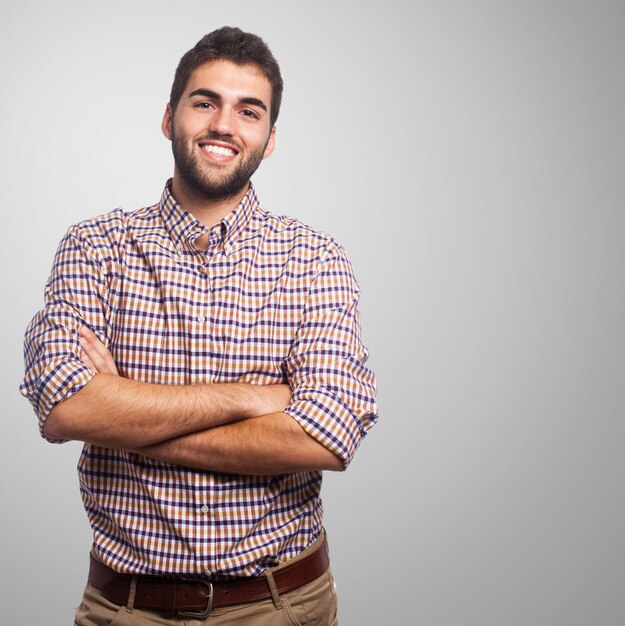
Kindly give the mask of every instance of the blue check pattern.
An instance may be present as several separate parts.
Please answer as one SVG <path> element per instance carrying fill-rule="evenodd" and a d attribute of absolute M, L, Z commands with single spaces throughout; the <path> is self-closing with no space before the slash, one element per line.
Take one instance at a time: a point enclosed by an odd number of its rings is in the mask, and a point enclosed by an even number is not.
<path fill-rule="evenodd" d="M 127 213 L 120 209 L 71 227 L 60 243 L 45 293 L 45 307 L 32 319 L 25 336 L 25 376 L 20 388 L 38 415 L 41 431 L 52 406 L 82 389 L 95 374 L 81 362 L 78 328 L 86 324 L 108 345 L 122 376 L 159 385 L 237 382 L 271 384 L 289 381 L 293 399 L 285 411 L 310 435 L 349 464 L 360 442 L 377 419 L 374 374 L 364 366 L 368 354 L 362 343 L 358 312 L 359 289 L 344 249 L 329 236 L 313 230 L 294 219 L 271 214 L 261 207 L 252 186 L 238 208 L 209 230 L 175 202 L 168 182 L 158 204 Z M 153 460 L 135 453 L 85 444 L 78 466 L 81 493 L 94 535 L 94 548 L 105 564 L 126 573 L 230 576 L 253 576 L 298 554 L 322 533 L 321 472 L 259 477 L 205 472 Z M 193 243 L 202 234 L 208 234 L 208 250 L 199 250 Z"/>

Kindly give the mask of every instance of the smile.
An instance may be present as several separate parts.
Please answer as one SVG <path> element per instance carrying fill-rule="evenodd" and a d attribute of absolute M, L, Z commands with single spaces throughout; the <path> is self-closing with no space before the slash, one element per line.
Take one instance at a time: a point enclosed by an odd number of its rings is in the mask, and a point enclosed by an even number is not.
<path fill-rule="evenodd" d="M 219 146 L 211 144 L 206 144 L 200 146 L 203 151 L 209 153 L 227 157 L 236 155 L 238 153 L 233 149 L 222 146 Z"/>

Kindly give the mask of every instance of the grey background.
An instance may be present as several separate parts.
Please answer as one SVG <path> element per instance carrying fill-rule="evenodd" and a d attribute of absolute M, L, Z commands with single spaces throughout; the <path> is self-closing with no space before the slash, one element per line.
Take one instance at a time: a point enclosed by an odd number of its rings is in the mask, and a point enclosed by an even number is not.
<path fill-rule="evenodd" d="M 346 474 L 327 475 L 324 496 L 343 626 L 387 623 L 437 625 L 620 625 L 625 622 L 623 469 L 624 349 L 624 105 L 625 10 L 622 1 L 539 1 L 231 2 L 83 2 L 20 2 L 4 8 L 0 27 L 2 226 L 2 486 L 2 623 L 69 624 L 84 583 L 90 537 L 74 474 L 80 445 L 51 446 L 40 440 L 29 404 L 16 393 L 22 369 L 21 339 L 25 325 L 39 306 L 57 242 L 72 222 L 122 206 L 130 209 L 155 202 L 172 168 L 170 148 L 158 129 L 177 59 L 207 31 L 228 23 L 263 35 L 282 64 L 286 87 L 275 152 L 254 179 L 264 206 L 333 233 L 347 247 L 361 284 L 364 334 L 379 381 L 380 419 Z"/>

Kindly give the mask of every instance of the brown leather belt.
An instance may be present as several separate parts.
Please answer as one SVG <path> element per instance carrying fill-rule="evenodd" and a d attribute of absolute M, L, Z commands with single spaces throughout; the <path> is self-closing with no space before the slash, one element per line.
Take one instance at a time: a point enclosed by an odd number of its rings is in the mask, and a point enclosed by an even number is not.
<path fill-rule="evenodd" d="M 206 617 L 211 609 L 259 601 L 271 598 L 271 593 L 267 577 L 263 575 L 224 582 L 212 583 L 201 578 L 181 577 L 173 580 L 154 576 L 138 575 L 134 603 L 133 607 L 196 617 Z M 324 573 L 329 567 L 329 557 L 326 541 L 320 547 L 310 554 L 292 563 L 272 571 L 274 581 L 279 594 L 286 593 L 313 581 Z M 106 599 L 120 606 L 128 604 L 133 574 L 120 574 L 91 557 L 88 581 L 91 585 L 99 590 Z"/>

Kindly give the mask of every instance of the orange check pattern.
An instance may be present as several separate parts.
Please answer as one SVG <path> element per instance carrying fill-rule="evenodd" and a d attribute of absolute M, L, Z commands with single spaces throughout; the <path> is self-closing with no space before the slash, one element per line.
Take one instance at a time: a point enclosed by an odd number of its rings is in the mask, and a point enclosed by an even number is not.
<path fill-rule="evenodd" d="M 86 325 L 108 344 L 121 375 L 140 381 L 164 384 L 194 384 L 224 382 L 271 384 L 289 381 L 293 400 L 286 410 L 309 434 L 349 464 L 363 436 L 376 421 L 375 377 L 364 365 L 368 354 L 361 341 L 357 304 L 360 292 L 344 250 L 329 236 L 314 231 L 294 219 L 274 215 L 261 208 L 252 187 L 237 209 L 209 230 L 176 204 L 167 184 L 158 205 L 127 213 L 120 209 L 72 227 L 60 243 L 45 293 L 45 307 L 30 321 L 25 340 L 26 373 L 20 389 L 38 414 L 41 429 L 52 407 L 85 386 L 95 374 L 80 361 L 79 326 Z M 298 554 L 322 533 L 321 472 L 254 477 L 200 471 L 156 461 L 134 453 L 85 444 L 78 467 L 81 492 L 94 535 L 94 546 L 101 559 L 114 569 L 128 573 L 231 576 L 253 576 Z M 197 250 L 193 241 L 208 232 L 209 250 Z"/>

